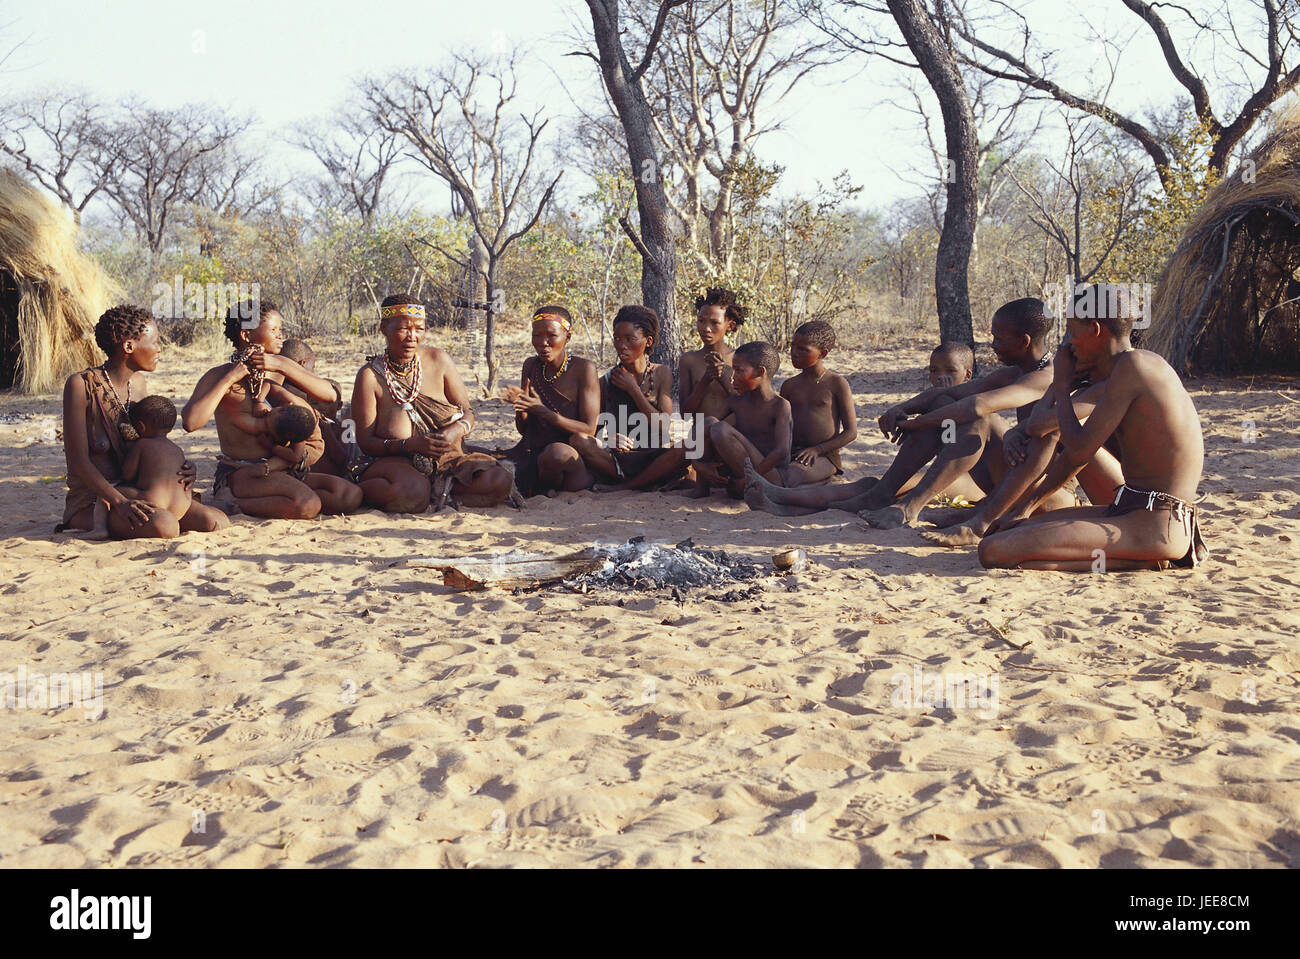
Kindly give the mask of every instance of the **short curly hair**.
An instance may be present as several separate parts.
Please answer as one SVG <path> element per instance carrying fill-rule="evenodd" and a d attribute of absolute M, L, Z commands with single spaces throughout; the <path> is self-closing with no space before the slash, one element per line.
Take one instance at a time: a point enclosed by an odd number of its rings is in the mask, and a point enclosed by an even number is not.
<path fill-rule="evenodd" d="M 706 307 L 715 306 L 721 306 L 725 308 L 725 318 L 735 322 L 737 326 L 742 325 L 748 313 L 747 309 L 738 304 L 736 293 L 723 288 L 708 288 L 704 294 L 696 298 L 694 306 L 697 314 Z"/>
<path fill-rule="evenodd" d="M 764 341 L 753 341 L 738 346 L 733 355 L 742 359 L 753 366 L 764 368 L 769 379 L 778 374 L 780 367 L 780 354 L 770 342 Z"/>
<path fill-rule="evenodd" d="M 94 332 L 96 342 L 104 353 L 111 356 L 119 346 L 142 335 L 147 325 L 154 320 L 153 315 L 146 309 L 130 305 L 119 305 L 106 310 L 97 321 Z"/>
<path fill-rule="evenodd" d="M 140 400 L 132 403 L 129 410 L 129 416 L 133 424 L 143 424 L 160 435 L 165 435 L 171 431 L 175 425 L 177 414 L 175 403 L 168 397 L 156 394 L 147 396 Z"/>
<path fill-rule="evenodd" d="M 268 314 L 281 312 L 278 305 L 270 299 L 260 297 L 256 299 L 249 299 L 230 305 L 225 320 L 225 336 L 236 347 L 241 346 L 240 333 L 249 328 L 243 324 L 253 318 L 255 309 L 259 326 Z"/>
<path fill-rule="evenodd" d="M 315 431 L 318 422 L 315 413 L 309 408 L 295 404 L 287 404 L 276 408 L 271 412 L 269 424 L 275 439 L 281 443 L 294 443 L 303 441 L 311 437 Z"/>
<path fill-rule="evenodd" d="M 803 336 L 814 346 L 824 353 L 829 353 L 837 344 L 835 332 L 828 322 L 820 320 L 812 320 L 804 323 L 794 330 L 793 336 Z"/>

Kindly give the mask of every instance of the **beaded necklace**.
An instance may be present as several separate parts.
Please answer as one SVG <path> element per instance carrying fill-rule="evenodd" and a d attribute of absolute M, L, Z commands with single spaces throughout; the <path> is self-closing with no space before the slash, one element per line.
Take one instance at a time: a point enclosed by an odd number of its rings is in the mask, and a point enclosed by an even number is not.
<path fill-rule="evenodd" d="M 566 352 L 562 363 L 558 369 L 554 377 L 548 376 L 546 372 L 546 365 L 545 361 L 541 361 L 541 373 L 544 380 L 550 384 L 554 384 L 564 373 L 567 368 L 570 357 Z"/>
<path fill-rule="evenodd" d="M 266 373 L 264 369 L 255 370 L 248 366 L 247 362 L 255 352 L 259 352 L 262 348 L 254 345 L 242 350 L 235 350 L 232 354 L 232 362 L 242 363 L 248 372 L 245 378 L 246 386 L 251 402 L 255 403 L 260 396 Z"/>
<path fill-rule="evenodd" d="M 108 372 L 106 363 L 97 368 L 102 373 L 117 407 L 115 413 L 119 434 L 125 442 L 133 442 L 140 439 L 139 432 L 129 423 L 129 409 L 131 401 L 131 383 L 128 377 L 126 390 L 127 394 L 125 404 L 120 398 Z"/>
<path fill-rule="evenodd" d="M 422 377 L 422 370 L 417 353 L 408 364 L 401 366 L 393 362 L 386 348 L 381 363 L 381 370 L 388 389 L 393 399 L 401 408 L 409 410 L 415 397 L 419 394 Z"/>

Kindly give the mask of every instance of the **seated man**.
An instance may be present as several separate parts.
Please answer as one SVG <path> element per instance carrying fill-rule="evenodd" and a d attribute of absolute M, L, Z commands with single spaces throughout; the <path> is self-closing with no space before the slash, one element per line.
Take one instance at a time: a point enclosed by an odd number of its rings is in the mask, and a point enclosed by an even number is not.
<path fill-rule="evenodd" d="M 920 536 L 934 544 L 952 547 L 977 545 L 991 524 L 1007 511 L 1047 470 L 1059 448 L 1055 394 L 1050 391 L 1036 404 L 1030 418 L 1003 435 L 1006 471 L 991 493 L 973 509 L 955 509 L 933 519 L 936 529 L 923 531 Z M 1093 504 L 1107 503 L 1122 480 L 1120 464 L 1104 446 L 1078 474 L 1077 481 Z M 1098 383 L 1076 391 L 1072 398 L 1076 417 L 1081 423 L 1090 415 L 1104 386 Z M 1075 506 L 1075 497 L 1064 488 L 1043 501 L 1036 509 L 1036 513 Z"/>
<path fill-rule="evenodd" d="M 1043 479 L 991 525 L 979 547 L 980 562 L 986 567 L 1087 571 L 1198 565 L 1206 556 L 1193 499 L 1202 474 L 1204 449 L 1198 413 L 1174 370 L 1158 354 L 1132 348 L 1129 339 L 1135 311 L 1122 293 L 1117 299 L 1096 298 L 1107 304 L 1097 317 L 1068 317 L 1066 340 L 1055 355 L 1052 385 L 1062 451 Z M 1035 508 L 1094 458 L 1111 435 L 1117 439 L 1124 478 L 1110 506 L 1075 507 L 1028 518 Z M 1070 392 L 1079 376 L 1087 376 L 1094 386 L 1096 405 L 1081 425 Z"/>
<path fill-rule="evenodd" d="M 488 453 L 464 453 L 462 442 L 474 424 L 468 393 L 451 357 L 442 349 L 420 346 L 426 326 L 426 308 L 414 298 L 400 294 L 385 298 L 381 305 L 380 329 L 386 340 L 386 350 L 361 368 L 356 377 L 351 405 L 359 451 L 366 458 L 355 467 L 366 500 L 384 511 L 422 513 L 433 500 L 436 510 L 448 501 L 473 506 L 497 506 L 509 497 L 513 483 L 511 474 Z"/>
<path fill-rule="evenodd" d="M 888 529 L 914 524 L 924 506 L 967 472 L 983 490 L 990 491 L 1005 470 L 1001 438 L 1007 427 L 998 413 L 1015 410 L 1018 420 L 1027 416 L 1050 384 L 1046 336 L 1052 326 L 1040 299 L 1025 298 L 1002 305 L 991 320 L 992 346 L 1003 366 L 982 378 L 950 387 L 937 386 L 887 410 L 878 420 L 883 434 L 902 445 L 891 466 L 879 480 L 869 478 L 838 486 L 781 489 L 760 482 L 746 497 L 762 504 L 760 508 L 784 515 L 799 515 L 829 508 L 856 511 L 874 527 Z M 916 471 L 934 460 L 916 487 L 899 498 L 899 492 Z"/>

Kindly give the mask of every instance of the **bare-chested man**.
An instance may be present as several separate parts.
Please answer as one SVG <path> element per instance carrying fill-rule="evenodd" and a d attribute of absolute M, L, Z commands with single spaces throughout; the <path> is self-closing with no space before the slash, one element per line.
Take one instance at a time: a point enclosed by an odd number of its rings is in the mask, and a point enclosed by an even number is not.
<path fill-rule="evenodd" d="M 469 506 L 493 506 L 509 498 L 513 483 L 511 474 L 490 455 L 464 452 L 462 442 L 475 423 L 468 392 L 450 356 L 440 348 L 420 346 L 426 330 L 426 308 L 411 296 L 388 296 L 381 304 L 380 329 L 386 340 L 386 350 L 362 367 L 356 376 L 351 406 L 359 450 L 374 461 L 361 464 L 357 474 L 367 501 L 388 512 L 422 513 L 433 501 L 436 509 L 447 499 Z"/>
<path fill-rule="evenodd" d="M 1067 317 L 1067 339 L 1055 355 L 1052 384 L 1062 450 L 1044 478 L 989 528 L 978 550 L 983 566 L 1074 571 L 1132 569 L 1166 565 L 1195 566 L 1206 557 L 1193 500 L 1202 475 L 1204 448 L 1198 413 L 1174 370 L 1158 354 L 1132 348 L 1130 338 L 1134 312 L 1122 294 L 1114 300 L 1094 298 L 1107 304 L 1096 318 Z M 1069 508 L 1031 517 L 1034 508 L 1092 460 L 1112 434 L 1118 442 L 1124 479 L 1111 505 Z M 1080 424 L 1070 392 L 1080 376 L 1087 376 L 1099 393 L 1085 423 Z"/>
<path fill-rule="evenodd" d="M 235 348 L 231 363 L 212 368 L 202 376 L 182 413 L 182 422 L 188 433 L 200 428 L 215 416 L 220 452 L 213 491 L 217 504 L 230 486 L 230 478 L 236 471 L 267 466 L 271 445 L 264 420 L 271 407 L 267 401 L 273 390 L 288 381 L 319 401 L 332 401 L 336 394 L 329 382 L 279 354 L 283 341 L 283 319 L 276 304 L 265 298 L 232 305 L 225 320 L 225 334 Z M 322 513 L 353 512 L 361 503 L 361 490 L 343 478 L 306 470 L 325 450 L 318 428 L 309 444 L 312 452 L 303 470 L 289 471 L 263 470 L 263 474 L 243 483 L 239 492 L 229 491 L 241 511 L 249 515 L 272 518 L 310 518 Z M 307 402 L 283 389 L 274 394 L 278 401 L 308 406 Z"/>

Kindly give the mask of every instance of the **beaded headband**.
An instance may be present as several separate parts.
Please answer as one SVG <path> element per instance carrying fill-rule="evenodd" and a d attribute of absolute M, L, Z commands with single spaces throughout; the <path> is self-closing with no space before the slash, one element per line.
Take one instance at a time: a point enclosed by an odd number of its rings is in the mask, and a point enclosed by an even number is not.
<path fill-rule="evenodd" d="M 532 322 L 534 323 L 546 320 L 553 320 L 559 323 L 565 331 L 571 331 L 571 321 L 559 314 L 552 312 L 540 312 L 534 315 Z"/>
<path fill-rule="evenodd" d="M 421 304 L 398 304 L 380 307 L 381 319 L 399 316 L 408 316 L 421 319 L 426 319 L 426 307 Z"/>

